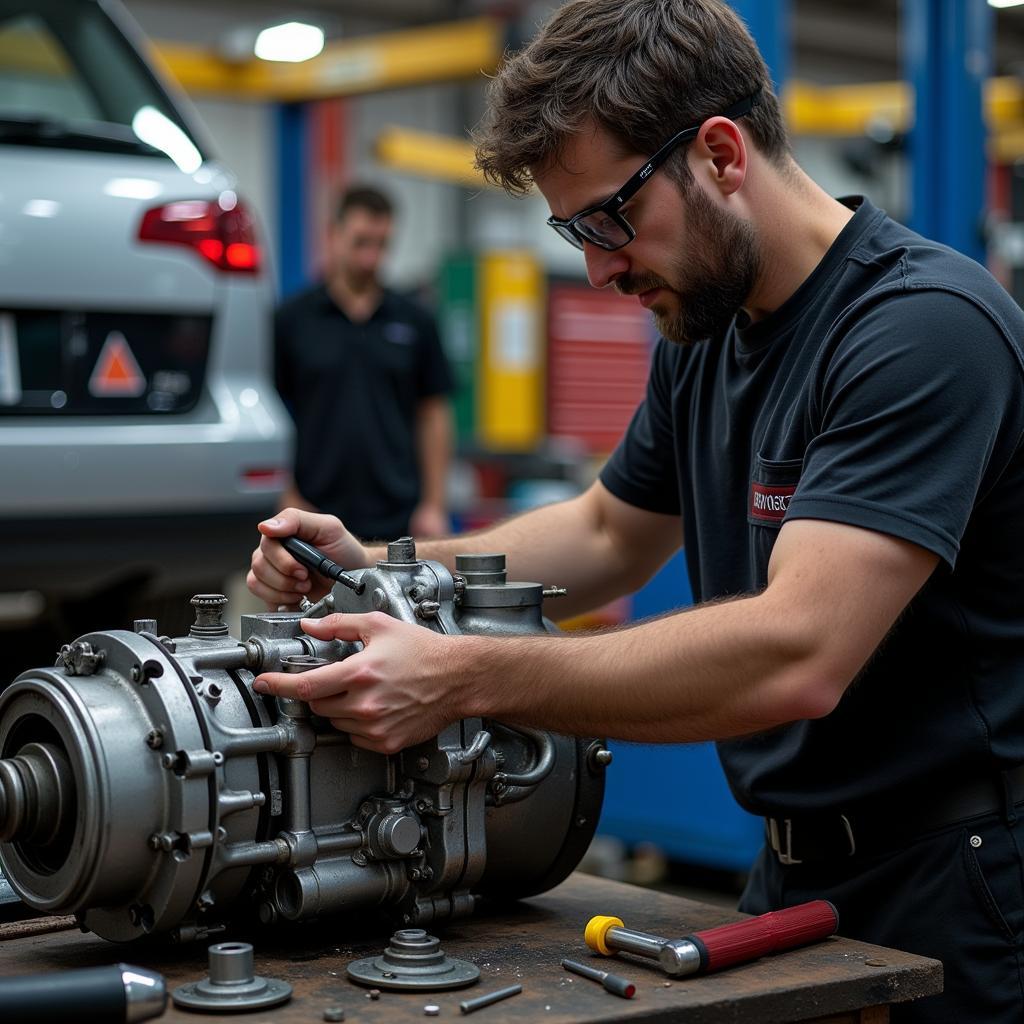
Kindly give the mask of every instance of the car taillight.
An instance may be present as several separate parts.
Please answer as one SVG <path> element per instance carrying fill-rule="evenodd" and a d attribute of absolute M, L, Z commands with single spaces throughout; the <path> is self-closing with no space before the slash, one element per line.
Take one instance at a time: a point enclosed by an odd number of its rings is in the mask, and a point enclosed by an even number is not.
<path fill-rule="evenodd" d="M 139 241 L 188 245 L 221 271 L 253 273 L 260 271 L 261 253 L 253 221 L 244 205 L 238 202 L 226 210 L 218 201 L 182 200 L 151 209 L 144 214 L 139 231 Z"/>

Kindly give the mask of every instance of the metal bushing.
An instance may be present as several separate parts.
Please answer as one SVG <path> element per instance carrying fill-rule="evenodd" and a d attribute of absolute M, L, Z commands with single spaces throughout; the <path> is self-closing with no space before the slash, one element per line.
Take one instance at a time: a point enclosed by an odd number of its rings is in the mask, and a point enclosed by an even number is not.
<path fill-rule="evenodd" d="M 219 594 L 200 594 L 194 596 L 190 602 L 195 611 L 196 618 L 194 624 L 190 627 L 189 634 L 192 638 L 207 639 L 214 639 L 229 636 L 229 626 L 223 622 L 223 612 L 228 602 L 226 596 Z"/>
<path fill-rule="evenodd" d="M 347 975 L 355 982 L 376 987 L 409 991 L 438 991 L 464 987 L 478 981 L 480 970 L 470 962 L 447 957 L 441 948 L 439 940 L 422 929 L 402 929 L 392 935 L 389 945 L 381 956 L 362 959 L 347 965 Z"/>
<path fill-rule="evenodd" d="M 172 993 L 174 1004 L 183 1009 L 205 1012 L 237 1012 L 272 1006 L 285 1002 L 291 997 L 292 987 L 283 981 L 254 976 L 253 946 L 247 943 L 233 942 L 213 945 L 208 948 L 209 977 L 203 980 L 179 986 Z"/>

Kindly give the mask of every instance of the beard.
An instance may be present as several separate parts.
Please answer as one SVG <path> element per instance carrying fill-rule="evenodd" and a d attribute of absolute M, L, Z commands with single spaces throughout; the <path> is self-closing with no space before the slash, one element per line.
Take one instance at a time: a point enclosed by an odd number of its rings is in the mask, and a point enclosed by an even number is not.
<path fill-rule="evenodd" d="M 662 288 L 675 296 L 675 308 L 652 306 L 655 326 L 663 337 L 676 344 L 687 346 L 706 340 L 721 338 L 752 291 L 760 270 L 760 252 L 755 229 L 751 224 L 715 205 L 698 186 L 692 184 L 683 190 L 687 205 L 687 240 L 673 260 L 671 281 L 648 272 L 620 277 L 614 285 L 620 293 L 633 295 L 656 288 Z"/>

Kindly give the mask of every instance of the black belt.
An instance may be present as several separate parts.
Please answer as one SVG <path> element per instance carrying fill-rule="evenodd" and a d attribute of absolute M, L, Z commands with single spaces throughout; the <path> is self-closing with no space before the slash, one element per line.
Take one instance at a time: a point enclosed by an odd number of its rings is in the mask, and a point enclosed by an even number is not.
<path fill-rule="evenodd" d="M 765 818 L 766 845 L 783 865 L 837 861 L 854 856 L 867 856 L 893 850 L 929 833 L 939 831 L 977 818 L 1003 812 L 1024 801 L 1024 769 L 1023 765 L 989 779 L 959 782 L 934 792 L 926 799 L 908 799 L 897 804 L 878 807 L 860 805 L 855 809 Z"/>

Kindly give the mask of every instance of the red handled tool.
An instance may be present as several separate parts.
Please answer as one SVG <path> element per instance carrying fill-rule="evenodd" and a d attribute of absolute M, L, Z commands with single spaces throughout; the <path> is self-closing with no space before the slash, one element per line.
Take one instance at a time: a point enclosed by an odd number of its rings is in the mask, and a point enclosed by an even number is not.
<path fill-rule="evenodd" d="M 604 916 L 593 917 L 586 926 L 585 939 L 591 949 L 605 956 L 622 951 L 657 960 L 667 975 L 678 976 L 709 973 L 754 960 L 766 955 L 816 942 L 836 933 L 838 929 L 838 913 L 829 901 L 818 900 L 688 935 L 674 940 L 625 928 L 619 918 Z"/>

